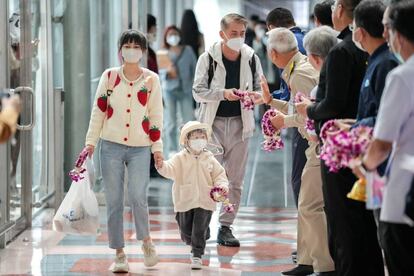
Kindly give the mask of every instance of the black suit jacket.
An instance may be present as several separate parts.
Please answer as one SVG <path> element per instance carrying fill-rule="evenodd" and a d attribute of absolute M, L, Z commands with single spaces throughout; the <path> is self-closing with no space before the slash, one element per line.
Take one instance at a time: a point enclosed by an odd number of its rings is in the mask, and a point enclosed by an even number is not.
<path fill-rule="evenodd" d="M 347 26 L 337 37 L 343 40 L 332 48 L 325 60 L 321 70 L 319 83 L 315 103 L 307 108 L 308 117 L 314 120 L 317 134 L 319 134 L 321 128 L 325 122 L 331 119 L 356 118 L 358 106 L 361 84 L 366 71 L 368 55 L 356 47 L 352 40 L 352 33 Z"/>

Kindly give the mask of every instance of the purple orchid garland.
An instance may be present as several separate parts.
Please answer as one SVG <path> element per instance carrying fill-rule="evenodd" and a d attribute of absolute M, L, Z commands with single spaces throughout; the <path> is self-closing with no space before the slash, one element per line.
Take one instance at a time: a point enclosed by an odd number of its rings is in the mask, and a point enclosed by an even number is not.
<path fill-rule="evenodd" d="M 222 187 L 218 186 L 216 186 L 211 189 L 210 194 L 211 199 L 215 201 L 216 202 L 222 202 L 224 206 L 224 210 L 226 213 L 230 213 L 234 212 L 235 208 L 234 204 L 230 203 L 229 199 L 228 198 L 228 194 L 227 190 Z"/>
<path fill-rule="evenodd" d="M 234 90 L 234 94 L 239 97 L 240 97 L 241 105 L 242 103 L 242 108 L 246 110 L 253 110 L 254 108 L 254 103 L 250 96 L 249 95 L 247 91 L 238 90 Z"/>
<path fill-rule="evenodd" d="M 77 160 L 76 160 L 74 169 L 73 169 L 68 173 L 72 181 L 77 182 L 82 179 L 84 178 L 82 174 L 86 171 L 86 169 L 82 167 L 88 155 L 88 153 L 86 149 L 83 149 L 81 153 L 79 155 Z"/>
<path fill-rule="evenodd" d="M 336 172 L 340 169 L 346 167 L 352 168 L 358 165 L 360 162 L 361 157 L 367 150 L 373 135 L 373 130 L 371 127 L 363 126 L 358 126 L 349 130 L 342 129 L 336 124 L 336 120 L 330 120 L 324 124 L 321 130 L 321 138 L 323 142 L 320 157 L 329 168 L 330 172 Z"/>
<path fill-rule="evenodd" d="M 285 146 L 280 136 L 280 130 L 278 130 L 273 126 L 270 119 L 277 115 L 278 110 L 277 112 L 275 109 L 270 109 L 265 112 L 261 122 L 262 129 L 262 133 L 266 141 L 262 142 L 262 143 L 264 151 L 270 152 L 277 149 L 281 149 Z"/>

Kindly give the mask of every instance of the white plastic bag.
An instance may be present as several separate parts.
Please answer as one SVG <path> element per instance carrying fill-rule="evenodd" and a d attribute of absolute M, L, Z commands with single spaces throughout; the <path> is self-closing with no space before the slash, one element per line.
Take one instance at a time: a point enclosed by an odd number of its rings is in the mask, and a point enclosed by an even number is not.
<path fill-rule="evenodd" d="M 99 226 L 99 212 L 98 203 L 95 195 L 91 188 L 90 181 L 90 175 L 94 175 L 93 168 L 93 164 L 91 159 L 87 157 L 87 162 L 81 166 L 87 170 L 81 174 L 83 178 L 78 181 L 73 181 L 69 190 L 56 213 L 53 220 L 53 230 L 66 233 L 88 235 L 97 235 Z"/>

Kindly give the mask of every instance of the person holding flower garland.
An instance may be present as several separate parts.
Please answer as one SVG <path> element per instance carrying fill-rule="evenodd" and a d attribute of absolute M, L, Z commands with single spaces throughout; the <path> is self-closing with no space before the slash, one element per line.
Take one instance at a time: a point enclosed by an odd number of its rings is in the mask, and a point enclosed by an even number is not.
<path fill-rule="evenodd" d="M 237 89 L 244 91 L 260 91 L 260 77 L 263 73 L 259 58 L 250 47 L 244 44 L 247 22 L 246 18 L 238 14 L 231 13 L 223 17 L 220 23 L 221 28 L 220 33 L 222 40 L 211 46 L 209 50 L 200 56 L 197 63 L 193 87 L 193 96 L 196 102 L 201 103 L 198 115 L 198 120 L 211 126 L 214 136 L 222 147 L 224 151 L 222 155 L 216 157 L 224 166 L 228 176 L 230 189 L 229 196 L 231 202 L 235 204 L 235 212 L 227 213 L 222 209 L 219 218 L 220 226 L 217 238 L 217 243 L 224 246 L 239 247 L 241 242 L 233 235 L 231 227 L 237 214 L 241 198 L 243 182 L 248 156 L 248 149 L 249 139 L 253 134 L 255 128 L 254 111 L 247 106 L 242 107 L 243 98 L 237 95 Z"/>
<path fill-rule="evenodd" d="M 346 198 L 357 179 L 349 168 L 342 168 L 337 172 L 331 172 L 329 167 L 321 160 L 323 187 L 323 192 L 328 228 L 329 248 L 338 275 L 352 276 L 357 275 L 384 275 L 383 260 L 376 233 L 376 225 L 372 212 L 367 211 L 365 203 Z M 334 29 L 341 32 L 338 37 L 343 40 L 331 49 L 322 67 L 315 103 L 305 100 L 295 106 L 298 112 L 315 121 L 316 132 L 319 136 L 321 129 L 325 122 L 334 119 L 356 119 L 361 84 L 367 67 L 367 54 L 359 49 L 352 40 L 352 33 L 348 26 L 353 22 L 353 11 L 361 1 L 357 0 L 336 0 L 332 8 L 332 16 Z"/>
<path fill-rule="evenodd" d="M 255 94 L 256 102 L 260 104 L 260 100 L 280 109 L 272 121 L 273 126 L 279 129 L 286 127 L 295 127 L 308 141 L 309 146 L 305 152 L 307 160 L 301 178 L 301 185 L 298 202 L 297 266 L 292 269 L 282 272 L 282 275 L 307 275 L 316 272 L 320 275 L 329 275 L 334 273 L 335 267 L 329 252 L 328 245 L 326 217 L 323 209 L 324 205 L 322 190 L 322 182 L 320 168 L 320 162 L 317 155 L 318 140 L 311 136 L 305 129 L 305 117 L 296 113 L 289 115 L 283 114 L 288 112 L 288 103 L 272 98 L 264 78 L 262 84 L 263 95 L 262 100 L 259 94 Z M 269 54 L 272 60 L 277 66 L 285 69 L 282 75 L 291 88 L 292 98 L 309 97 L 312 90 L 317 86 L 320 67 L 329 51 L 338 42 L 335 33 L 330 27 L 322 27 L 313 30 L 306 34 L 304 40 L 307 50 L 308 57 L 299 54 L 294 46 L 292 51 L 281 51 L 283 47 L 289 49 L 283 43 L 287 44 L 290 40 L 294 45 L 295 39 L 292 33 L 283 29 L 275 29 L 269 32 Z M 288 64 L 295 64 L 293 71 Z M 283 56 L 290 56 L 283 61 Z M 320 65 L 315 68 L 315 63 Z"/>
<path fill-rule="evenodd" d="M 399 63 L 395 56 L 391 53 L 384 37 L 383 36 L 384 28 L 382 21 L 386 7 L 382 1 L 376 0 L 368 0 L 360 3 L 356 8 L 354 12 L 354 21 L 352 25 L 353 40 L 357 47 L 366 52 L 370 55 L 368 62 L 367 70 L 362 83 L 359 101 L 357 117 L 356 123 L 351 127 L 354 128 L 361 126 L 367 126 L 371 128 L 375 126 L 377 115 L 381 100 L 385 84 L 386 77 L 390 71 L 399 65 Z M 385 171 L 387 162 L 385 160 L 374 174 L 383 175 Z M 379 221 L 379 210 L 375 209 L 373 212 L 377 225 Z M 366 178 L 359 174 L 360 179 Z"/>
<path fill-rule="evenodd" d="M 172 188 L 174 209 L 182 240 L 192 248 L 191 269 L 201 269 L 206 242 L 210 236 L 209 225 L 211 220 L 212 214 L 216 209 L 216 204 L 210 196 L 213 188 L 224 191 L 226 195 L 228 192 L 228 182 L 225 170 L 215 158 L 213 154 L 206 149 L 209 140 L 211 136 L 211 128 L 206 124 L 195 121 L 189 121 L 182 128 L 179 141 L 183 149 L 168 160 L 161 163 L 158 167 L 159 172 L 162 176 L 175 180 Z"/>
<path fill-rule="evenodd" d="M 388 15 L 389 23 L 388 29 L 389 33 L 389 44 L 393 53 L 405 62 L 396 68 L 388 74 L 386 81 L 382 100 L 379 109 L 373 136 L 375 136 L 362 162 L 362 167 L 367 171 L 373 171 L 390 156 L 389 160 L 390 170 L 388 178 L 386 182 L 380 217 L 379 231 L 388 271 L 390 276 L 412 275 L 414 270 L 414 227 L 410 226 L 405 218 L 407 209 L 406 199 L 412 185 L 413 173 L 403 167 L 407 165 L 407 156 L 414 155 L 414 95 L 413 91 L 414 81 L 414 26 L 412 22 L 414 15 L 414 1 L 400 1 L 399 3 L 391 4 Z"/>
<path fill-rule="evenodd" d="M 107 214 L 109 247 L 116 250 L 115 264 L 112 268 L 112 272 L 128 272 L 129 268 L 126 256 L 123 249 L 125 245 L 123 226 L 124 192 L 124 174 L 126 166 L 128 173 L 128 197 L 134 219 L 137 239 L 143 241 L 141 248 L 144 254 L 144 266 L 155 266 L 159 261 L 149 233 L 149 226 L 147 198 L 147 189 L 149 182 L 149 172 L 151 151 L 154 155 L 155 163 L 159 165 L 163 162 L 161 133 L 163 117 L 162 94 L 158 74 L 140 66 L 139 62 L 147 48 L 147 40 L 144 34 L 135 30 L 127 30 L 122 33 L 118 44 L 123 63 L 121 67 L 112 68 L 105 70 L 100 79 L 92 109 L 88 132 L 86 136 L 85 149 L 91 158 L 99 138 L 101 141 L 100 160 L 107 207 Z"/>

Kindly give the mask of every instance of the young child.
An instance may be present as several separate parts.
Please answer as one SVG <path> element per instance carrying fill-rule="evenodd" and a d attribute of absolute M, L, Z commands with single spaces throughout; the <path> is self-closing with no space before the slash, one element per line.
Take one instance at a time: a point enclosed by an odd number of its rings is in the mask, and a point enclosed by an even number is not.
<path fill-rule="evenodd" d="M 184 148 L 167 161 L 164 161 L 162 165 L 158 169 L 159 173 L 163 176 L 174 180 L 172 191 L 174 209 L 179 227 L 182 240 L 188 245 L 192 246 L 191 269 L 202 269 L 202 256 L 204 252 L 206 244 L 206 240 L 210 238 L 209 231 L 209 226 L 212 214 L 216 208 L 216 204 L 210 197 L 210 192 L 213 187 L 221 187 L 228 193 L 228 182 L 224 168 L 219 163 L 211 152 L 207 151 L 206 147 L 212 131 L 208 125 L 195 121 L 190 121 L 184 125 L 181 131 L 179 143 Z"/>

